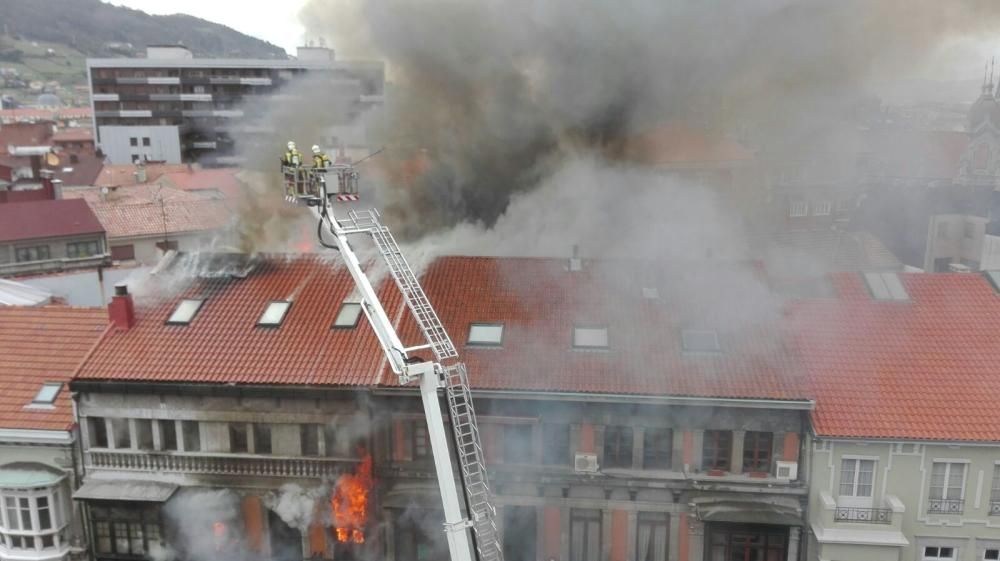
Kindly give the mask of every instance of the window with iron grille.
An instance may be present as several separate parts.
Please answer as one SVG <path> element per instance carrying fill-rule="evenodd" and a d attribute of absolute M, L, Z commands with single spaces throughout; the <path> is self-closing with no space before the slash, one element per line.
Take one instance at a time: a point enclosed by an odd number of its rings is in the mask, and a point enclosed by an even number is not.
<path fill-rule="evenodd" d="M 611 468 L 628 468 L 632 467 L 632 458 L 633 436 L 631 427 L 621 426 L 606 426 L 604 434 L 604 466 Z"/>
<path fill-rule="evenodd" d="M 766 472 L 770 471 L 772 455 L 773 439 L 773 434 L 769 432 L 747 431 L 744 437 L 743 464 L 743 470 L 746 472 Z"/>
<path fill-rule="evenodd" d="M 647 428 L 644 430 L 643 443 L 643 467 L 647 469 L 669 469 L 671 464 L 671 460 L 673 441 L 672 429 L 662 428 Z"/>
<path fill-rule="evenodd" d="M 729 471 L 731 466 L 732 444 L 732 431 L 704 431 L 703 444 L 703 456 L 702 463 L 703 469 L 710 470 L 714 470 Z"/>

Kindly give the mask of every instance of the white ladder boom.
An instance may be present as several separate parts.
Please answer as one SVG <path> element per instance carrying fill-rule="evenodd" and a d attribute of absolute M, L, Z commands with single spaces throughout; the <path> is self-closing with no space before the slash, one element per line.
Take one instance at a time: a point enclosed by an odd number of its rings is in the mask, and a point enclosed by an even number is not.
<path fill-rule="evenodd" d="M 350 210 L 346 219 L 335 219 L 328 205 L 327 218 L 334 234 L 340 236 L 365 233 L 371 236 L 391 275 L 436 359 L 433 374 L 438 377 L 438 386 L 444 386 L 452 423 L 453 441 L 463 484 L 468 512 L 468 523 L 473 529 L 479 561 L 504 561 L 500 535 L 495 522 L 496 512 L 494 507 L 466 368 L 464 363 L 454 361 L 448 366 L 441 365 L 444 360 L 458 358 L 457 350 L 389 229 L 380 223 L 378 210 L 357 211 Z M 394 347 L 398 338 L 391 326 L 382 330 L 390 332 Z M 409 379 L 405 370 L 400 373 L 400 380 L 405 384 Z M 435 463 L 445 461 L 450 465 L 450 459 L 435 457 Z M 428 425 L 441 422 L 428 417 Z M 342 251 L 351 251 L 348 245 L 342 244 Z M 387 354 L 394 352 L 384 342 Z M 348 263 L 357 261 L 351 253 Z M 406 355 L 407 348 L 395 351 Z M 433 435 L 435 427 L 429 426 Z"/>

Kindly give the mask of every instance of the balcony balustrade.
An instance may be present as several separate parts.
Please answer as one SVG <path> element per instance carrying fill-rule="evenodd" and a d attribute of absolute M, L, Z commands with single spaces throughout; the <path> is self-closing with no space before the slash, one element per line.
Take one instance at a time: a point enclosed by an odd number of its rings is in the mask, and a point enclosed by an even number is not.
<path fill-rule="evenodd" d="M 933 514 L 962 514 L 964 510 L 964 500 L 958 499 L 929 499 L 928 513 Z"/>
<path fill-rule="evenodd" d="M 834 513 L 834 521 L 839 522 L 870 523 L 875 524 L 892 524 L 892 510 L 881 508 L 864 508 L 842 507 L 836 507 Z"/>
<path fill-rule="evenodd" d="M 320 478 L 333 477 L 351 469 L 358 460 L 349 458 L 283 457 L 274 457 L 251 455 L 196 453 L 166 453 L 131 451 L 88 451 L 88 466 L 100 469 L 195 474 L 213 474 L 247 476 Z"/>

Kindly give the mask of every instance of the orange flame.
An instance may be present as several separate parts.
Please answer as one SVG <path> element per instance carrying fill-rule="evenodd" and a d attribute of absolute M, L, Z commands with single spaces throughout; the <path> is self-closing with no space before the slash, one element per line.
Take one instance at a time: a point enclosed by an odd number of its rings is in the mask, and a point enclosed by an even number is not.
<path fill-rule="evenodd" d="M 226 524 L 222 522 L 213 522 L 213 533 L 215 540 L 216 551 L 221 551 L 224 545 L 225 540 L 226 536 L 227 530 Z"/>
<path fill-rule="evenodd" d="M 342 475 L 336 483 L 331 501 L 336 538 L 338 542 L 345 543 L 352 542 L 358 544 L 365 543 L 364 529 L 367 523 L 370 492 L 373 484 L 372 473 L 372 457 L 362 449 L 362 459 L 354 473 Z"/>

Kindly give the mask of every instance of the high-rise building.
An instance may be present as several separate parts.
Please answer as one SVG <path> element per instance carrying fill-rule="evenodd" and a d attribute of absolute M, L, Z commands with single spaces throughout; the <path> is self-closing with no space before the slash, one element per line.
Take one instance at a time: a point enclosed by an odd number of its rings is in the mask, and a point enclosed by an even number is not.
<path fill-rule="evenodd" d="M 239 139 L 281 132 L 270 115 L 276 108 L 266 103 L 277 95 L 286 95 L 289 103 L 303 102 L 302 113 L 314 111 L 323 130 L 321 137 L 302 139 L 303 143 L 321 142 L 326 149 L 363 147 L 368 143 L 362 117 L 371 109 L 381 105 L 384 98 L 384 66 L 382 62 L 337 61 L 331 48 L 300 47 L 297 60 L 238 59 L 198 59 L 182 46 L 149 46 L 146 58 L 88 59 L 87 63 L 94 117 L 95 139 L 112 164 L 123 164 L 143 161 L 198 162 L 208 165 L 230 165 L 242 163 L 244 158 L 236 148 Z M 308 86 L 296 89 L 292 84 L 309 75 Z M 325 105 L 318 111 L 315 106 L 320 98 Z M 310 92 L 319 92 L 312 104 Z"/>

